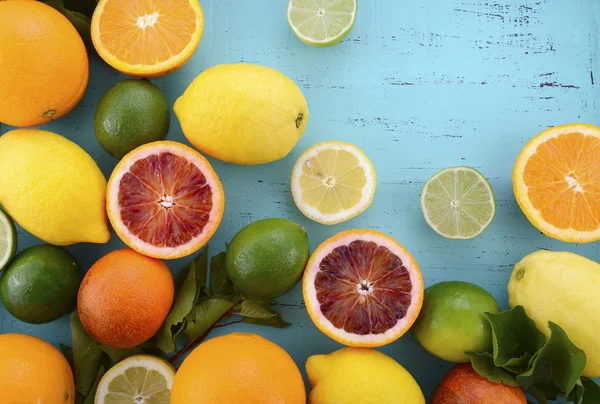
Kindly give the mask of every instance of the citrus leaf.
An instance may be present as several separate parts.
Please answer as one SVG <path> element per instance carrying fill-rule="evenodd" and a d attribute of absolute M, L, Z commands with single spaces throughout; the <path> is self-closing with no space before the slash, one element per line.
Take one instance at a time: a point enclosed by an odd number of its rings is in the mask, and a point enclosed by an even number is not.
<path fill-rule="evenodd" d="M 264 303 L 251 300 L 244 300 L 241 304 L 238 314 L 242 316 L 247 317 L 258 319 L 267 319 L 275 317 L 277 313 L 264 306 Z"/>
<path fill-rule="evenodd" d="M 233 293 L 234 291 L 233 285 L 230 279 L 228 278 L 225 264 L 226 252 L 221 252 L 213 257 L 211 260 L 210 279 L 210 290 L 212 295 L 227 295 Z"/>
<path fill-rule="evenodd" d="M 72 348 L 65 345 L 61 343 L 60 347 L 72 370 L 74 373 L 74 361 L 73 352 Z"/>
<path fill-rule="evenodd" d="M 234 303 L 225 299 L 215 298 L 207 298 L 200 301 L 191 311 L 187 319 L 187 327 L 183 332 L 188 339 L 192 341 L 203 335 L 207 331 L 224 316 L 229 312 L 234 305 Z"/>
<path fill-rule="evenodd" d="M 567 398 L 567 402 L 572 402 L 576 404 L 582 404 L 585 390 L 581 381 L 582 380 L 578 380 L 575 385 L 573 389 Z"/>
<path fill-rule="evenodd" d="M 542 390 L 547 398 L 554 400 L 561 390 L 569 395 L 582 374 L 586 364 L 586 357 L 585 353 L 571 342 L 563 329 L 553 322 L 549 322 L 549 327 L 551 331 L 551 335 L 547 342 L 538 352 L 533 359 L 530 369 L 515 378 L 524 389 L 529 391 L 532 389 Z"/>
<path fill-rule="evenodd" d="M 140 348 L 136 347 L 130 348 L 115 348 L 102 345 L 101 347 L 102 351 L 106 353 L 110 358 L 114 365 L 121 361 L 129 357 L 135 355 L 142 354 L 145 352 Z"/>
<path fill-rule="evenodd" d="M 583 399 L 581 404 L 600 404 L 600 387 L 597 383 L 590 379 L 585 379 L 585 378 L 581 380 L 582 385 L 585 390 L 583 394 Z"/>
<path fill-rule="evenodd" d="M 96 392 L 99 384 L 102 378 L 106 372 L 104 366 L 100 366 L 98 373 L 95 379 L 89 394 L 85 400 L 84 399 L 83 404 L 94 404 Z"/>
<path fill-rule="evenodd" d="M 292 325 L 292 324 L 285 321 L 282 317 L 280 313 L 275 313 L 275 316 L 268 318 L 260 318 L 244 317 L 243 322 L 245 323 L 264 326 L 268 326 L 276 328 L 285 328 Z"/>
<path fill-rule="evenodd" d="M 487 352 L 481 353 L 465 352 L 470 358 L 473 369 L 481 376 L 486 378 L 492 382 L 498 384 L 502 383 L 511 386 L 518 386 L 513 374 L 506 370 L 495 366 L 492 354 Z"/>
<path fill-rule="evenodd" d="M 536 388 L 532 388 L 526 391 L 531 395 L 537 400 L 538 404 L 548 404 L 547 392 L 544 392 L 543 390 Z M 552 398 L 550 399 L 556 399 L 557 395 Z"/>
<path fill-rule="evenodd" d="M 88 335 L 80 321 L 77 313 L 75 310 L 70 316 L 70 324 L 72 336 L 74 365 L 75 371 L 76 390 L 86 397 L 89 395 L 99 370 L 102 364 L 104 353 L 101 348 L 101 344 Z"/>
<path fill-rule="evenodd" d="M 491 313 L 484 313 L 491 326 L 493 343 L 493 356 L 495 366 L 500 367 L 514 373 L 521 373 L 527 371 L 530 360 L 533 356 L 545 343 L 545 336 L 536 326 L 534 321 L 529 318 L 522 306 L 517 306 L 510 310 L 495 314 Z"/>

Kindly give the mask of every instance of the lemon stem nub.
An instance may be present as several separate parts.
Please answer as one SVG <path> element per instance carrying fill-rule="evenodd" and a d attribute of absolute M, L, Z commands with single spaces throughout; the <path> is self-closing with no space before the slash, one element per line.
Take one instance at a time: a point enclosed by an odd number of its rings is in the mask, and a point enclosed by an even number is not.
<path fill-rule="evenodd" d="M 299 113 L 297 118 L 295 122 L 296 122 L 296 127 L 299 128 L 300 128 L 301 125 L 304 118 L 304 114 L 303 113 Z"/>

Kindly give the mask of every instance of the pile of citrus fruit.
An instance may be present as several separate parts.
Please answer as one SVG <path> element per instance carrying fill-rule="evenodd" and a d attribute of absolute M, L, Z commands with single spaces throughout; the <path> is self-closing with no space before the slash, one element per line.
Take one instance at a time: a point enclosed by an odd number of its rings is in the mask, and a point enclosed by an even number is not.
<path fill-rule="evenodd" d="M 600 389 L 589 378 L 600 377 L 600 299 L 600 264 L 571 253 L 537 251 L 516 264 L 507 288 L 512 311 L 502 313 L 494 297 L 475 284 L 457 281 L 438 283 L 427 288 L 415 256 L 390 236 L 368 228 L 343 231 L 322 242 L 311 255 L 306 228 L 285 219 L 269 218 L 250 223 L 236 234 L 224 252 L 211 259 L 209 284 L 205 248 L 175 280 L 165 261 L 192 256 L 206 246 L 223 220 L 226 198 L 222 182 L 205 155 L 229 164 L 262 165 L 287 157 L 305 131 L 311 114 L 301 88 L 285 74 L 264 66 L 242 63 L 213 66 L 200 73 L 173 105 L 149 79 L 173 73 L 191 59 L 203 36 L 204 14 L 198 0 L 99 0 L 91 19 L 65 9 L 61 2 L 2 0 L 0 6 L 0 123 L 18 127 L 0 136 L 0 301 L 13 317 L 30 324 L 48 323 L 70 313 L 73 348 L 63 347 L 64 354 L 35 336 L 0 334 L 0 403 L 254 403 L 317 404 L 426 403 L 417 381 L 397 361 L 374 349 L 394 342 L 410 330 L 426 351 L 444 360 L 460 363 L 446 375 L 432 398 L 432 403 L 526 403 L 524 389 L 539 396 L 589 397 Z M 516 160 L 512 181 L 516 200 L 530 222 L 548 236 L 567 242 L 592 242 L 600 239 L 600 127 L 574 123 L 549 129 L 530 140 Z M 376 197 L 377 176 L 371 160 L 359 147 L 342 141 L 322 141 L 302 152 L 289 174 L 292 199 L 305 217 L 324 225 L 337 225 L 364 213 Z M 447 167 L 425 182 L 420 200 L 424 219 L 438 235 L 463 241 L 481 235 L 497 215 L 494 192 L 486 178 L 473 167 Z M 291 291 L 300 283 L 308 315 L 318 329 L 344 347 L 330 354 L 307 357 L 306 370 L 311 390 L 308 395 L 298 365 L 281 347 L 256 334 L 231 333 L 201 342 L 229 316 L 242 316 L 244 323 L 282 327 L 289 325 L 272 309 L 273 301 Z M 100 147 L 117 160 L 108 181 L 90 154 L 62 135 L 33 127 L 64 117 L 79 104 L 89 83 L 87 34 L 99 56 L 117 71 L 138 78 L 125 80 L 110 88 L 96 106 L 93 128 Z M 294 35 L 311 46 L 337 45 L 352 29 L 357 15 L 357 0 L 289 0 L 287 18 Z M 107 244 L 113 231 L 127 247 L 109 252 L 87 269 L 64 247 L 79 243 Z M 157 354 L 164 334 L 177 346 L 177 335 L 189 337 L 186 346 L 169 358 Z M 171 107 L 192 147 L 168 139 Z M 16 225 L 44 243 L 19 250 Z M 194 347 L 177 370 L 172 364 Z M 553 378 L 558 366 L 570 373 Z M 86 366 L 97 363 L 92 375 Z"/>

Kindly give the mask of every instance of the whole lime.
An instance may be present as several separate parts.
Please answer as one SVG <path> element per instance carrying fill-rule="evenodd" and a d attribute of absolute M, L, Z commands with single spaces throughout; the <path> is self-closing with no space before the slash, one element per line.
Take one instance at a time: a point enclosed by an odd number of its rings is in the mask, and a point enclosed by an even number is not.
<path fill-rule="evenodd" d="M 78 263 L 68 251 L 61 247 L 46 244 L 30 247 L 17 254 L 5 270 L 0 282 L 0 299 L 8 312 L 20 320 L 32 324 L 38 324 L 50 322 L 73 310 L 76 306 L 77 292 L 83 276 Z"/>
<path fill-rule="evenodd" d="M 468 282 L 453 281 L 437 283 L 425 290 L 423 306 L 418 318 L 412 328 L 413 334 L 423 347 L 432 354 L 442 359 L 456 363 L 466 362 L 470 360 L 464 351 L 482 352 L 491 350 L 492 344 L 491 327 L 484 316 L 485 312 L 498 313 L 500 309 L 495 299 L 485 289 Z"/>
<path fill-rule="evenodd" d="M 302 276 L 310 254 L 307 234 L 304 228 L 288 220 L 271 218 L 257 221 L 243 228 L 232 240 L 227 249 L 226 258 L 226 266 L 228 275 L 237 290 L 249 298 L 264 300 L 269 300 L 280 296 L 288 292 L 295 286 Z"/>
<path fill-rule="evenodd" d="M 116 84 L 106 92 L 97 105 L 94 118 L 94 128 L 97 139 L 101 146 L 110 154 L 119 159 L 134 149 L 144 144 L 165 139 L 169 130 L 170 118 L 169 104 L 163 92 L 149 81 L 144 79 L 129 79 Z"/>

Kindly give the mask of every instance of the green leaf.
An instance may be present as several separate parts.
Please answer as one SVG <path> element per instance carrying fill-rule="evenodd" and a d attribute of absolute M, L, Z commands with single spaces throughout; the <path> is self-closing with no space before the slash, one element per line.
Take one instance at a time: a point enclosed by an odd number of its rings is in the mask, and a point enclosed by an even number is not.
<path fill-rule="evenodd" d="M 512 309 L 498 314 L 484 313 L 491 326 L 493 343 L 493 356 L 495 366 L 500 367 L 514 373 L 521 373 L 527 370 L 530 361 L 533 356 L 545 343 L 545 335 L 537 329 L 534 321 L 529 318 L 522 306 L 517 306 Z"/>
<path fill-rule="evenodd" d="M 106 353 L 110 358 L 114 365 L 121 361 L 129 357 L 135 355 L 142 354 L 145 352 L 140 348 L 136 347 L 130 348 L 115 348 L 102 345 L 101 347 L 102 351 Z"/>
<path fill-rule="evenodd" d="M 60 346 L 63 353 L 63 354 L 67 360 L 73 372 L 75 371 L 74 364 L 73 349 L 61 343 Z"/>
<path fill-rule="evenodd" d="M 258 319 L 269 319 L 275 317 L 277 313 L 264 306 L 265 303 L 260 302 L 251 300 L 244 300 L 241 304 L 238 314 L 242 316 L 247 317 Z"/>
<path fill-rule="evenodd" d="M 582 380 L 578 380 L 575 385 L 573 389 L 567 398 L 567 402 L 572 402 L 576 404 L 582 404 L 585 390 L 581 381 Z"/>
<path fill-rule="evenodd" d="M 176 339 L 179 333 L 183 331 L 187 325 L 187 317 L 200 298 L 204 296 L 206 292 L 207 264 L 208 256 L 208 248 L 205 248 L 202 252 L 187 265 L 180 273 L 178 279 L 179 287 L 177 296 L 169 314 L 159 332 L 157 340 L 157 348 L 166 353 L 174 352 L 176 347 Z"/>
<path fill-rule="evenodd" d="M 282 317 L 280 313 L 275 313 L 275 316 L 270 318 L 260 318 L 244 317 L 242 322 L 257 325 L 268 326 L 276 328 L 285 328 L 292 325 L 292 324 L 285 321 Z"/>
<path fill-rule="evenodd" d="M 200 301 L 193 309 L 187 319 L 187 327 L 183 332 L 187 338 L 191 341 L 195 340 L 207 331 L 225 315 L 230 311 L 234 304 L 233 302 L 218 298 L 207 298 Z"/>
<path fill-rule="evenodd" d="M 222 252 L 216 255 L 211 259 L 210 280 L 210 290 L 212 295 L 227 295 L 233 293 L 234 291 L 233 285 L 230 279 L 228 278 L 225 264 L 226 252 Z"/>
<path fill-rule="evenodd" d="M 495 366 L 493 356 L 487 352 L 483 353 L 465 352 L 470 358 L 473 369 L 481 376 L 486 378 L 492 382 L 497 384 L 502 383 L 511 386 L 519 386 L 512 373 L 504 369 Z"/>
<path fill-rule="evenodd" d="M 517 377 L 517 380 L 522 387 L 529 391 L 532 389 L 542 390 L 548 399 L 555 399 L 561 390 L 566 394 L 570 394 L 580 377 L 586 365 L 586 358 L 585 353 L 571 342 L 564 330 L 553 322 L 549 322 L 549 327 L 551 331 L 551 335 L 547 342 L 537 353 L 532 362 L 530 369 Z"/>
<path fill-rule="evenodd" d="M 102 378 L 106 372 L 104 366 L 101 366 L 98 371 L 98 373 L 95 379 L 89 394 L 85 400 L 84 399 L 83 404 L 94 404 L 96 392 L 99 384 Z"/>
<path fill-rule="evenodd" d="M 75 310 L 70 316 L 70 324 L 72 336 L 73 353 L 75 372 L 76 390 L 86 397 L 89 395 L 100 368 L 102 364 L 104 352 L 101 348 L 101 344 L 88 335 L 80 321 L 77 313 Z"/>
<path fill-rule="evenodd" d="M 581 404 L 600 404 L 600 386 L 592 380 L 583 378 L 585 379 L 581 379 L 581 382 L 585 390 L 583 396 L 583 400 Z"/>
<path fill-rule="evenodd" d="M 548 400 L 547 395 L 548 393 L 538 388 L 533 387 L 526 391 L 531 395 L 537 400 L 538 404 L 548 404 Z M 552 399 L 552 400 L 556 399 L 557 395 L 555 395 Z"/>

